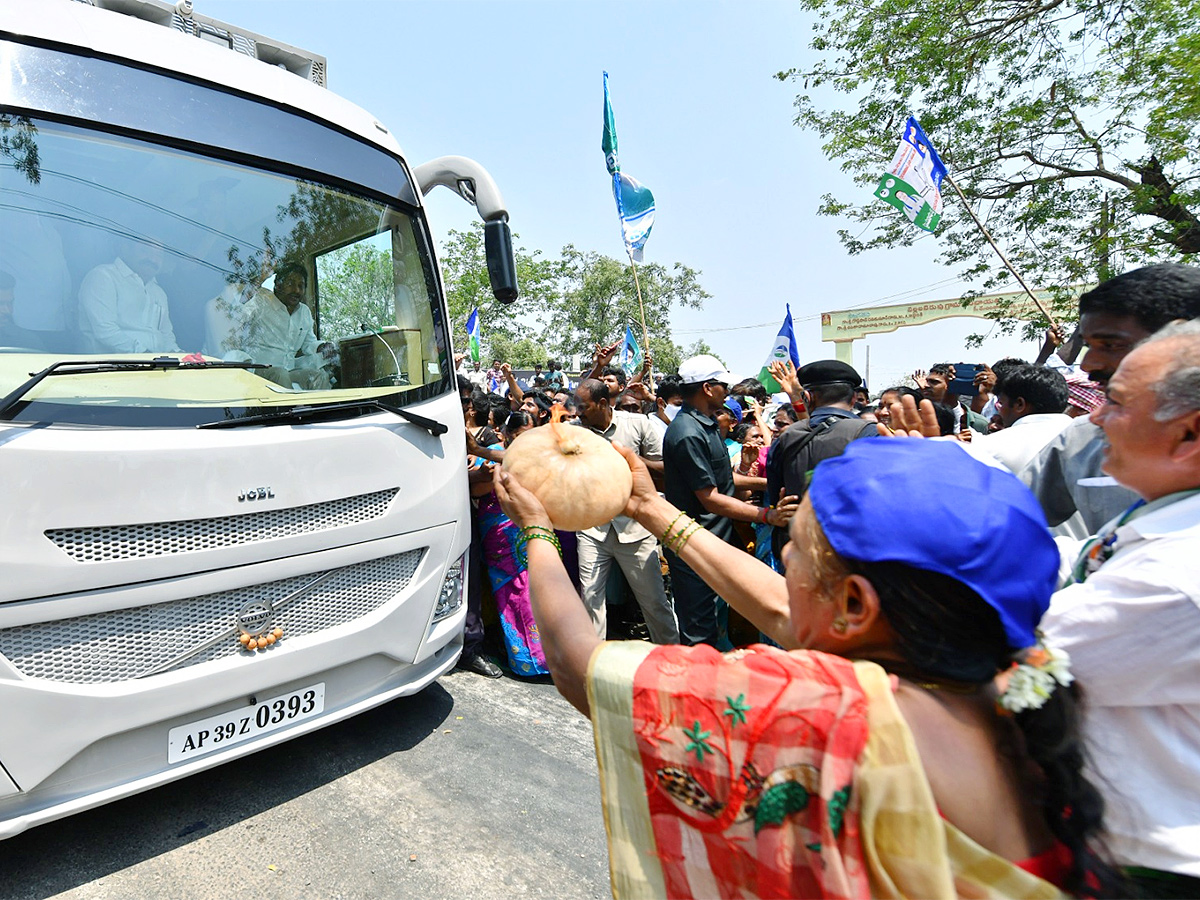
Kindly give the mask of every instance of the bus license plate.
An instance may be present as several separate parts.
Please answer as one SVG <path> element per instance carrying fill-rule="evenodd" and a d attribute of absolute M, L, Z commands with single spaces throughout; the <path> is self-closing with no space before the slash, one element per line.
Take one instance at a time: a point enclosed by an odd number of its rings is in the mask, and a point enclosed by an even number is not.
<path fill-rule="evenodd" d="M 168 740 L 168 764 L 185 761 L 253 738 L 293 723 L 319 715 L 323 711 L 325 684 L 319 683 L 262 702 L 252 707 L 240 709 L 171 729 Z"/>

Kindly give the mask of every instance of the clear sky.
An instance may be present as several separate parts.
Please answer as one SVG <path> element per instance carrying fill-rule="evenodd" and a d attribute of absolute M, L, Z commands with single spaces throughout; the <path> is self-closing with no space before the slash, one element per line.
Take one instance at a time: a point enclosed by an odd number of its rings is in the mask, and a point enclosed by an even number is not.
<path fill-rule="evenodd" d="M 602 123 L 602 72 L 608 70 L 623 170 L 654 190 L 658 215 L 646 249 L 646 260 L 694 267 L 711 298 L 702 311 L 678 311 L 673 318 L 676 342 L 685 347 L 702 336 L 736 375 L 757 374 L 790 302 L 802 361 L 834 356 L 833 345 L 821 343 L 819 313 L 846 307 L 955 297 L 963 290 L 951 270 L 934 264 L 935 238 L 911 248 L 850 257 L 836 240 L 837 221 L 815 215 L 822 193 L 852 198 L 862 193 L 822 152 L 815 136 L 793 124 L 796 85 L 777 81 L 773 73 L 805 62 L 812 22 L 791 0 L 644 0 L 634 3 L 588 0 L 472 2 L 409 0 L 194 0 L 196 11 L 327 56 L 330 88 L 371 112 L 396 135 L 412 165 L 446 153 L 470 156 L 488 167 L 503 193 L 522 246 L 554 254 L 566 243 L 620 258 L 624 253 L 600 143 Z M 870 384 L 877 391 L 910 370 L 940 361 L 992 361 L 1006 355 L 1036 356 L 1037 345 L 994 335 L 977 351 L 964 350 L 964 336 L 993 328 L 987 320 L 958 318 L 856 342 L 855 365 L 866 376 L 866 346 L 870 346 Z M 427 199 L 435 237 L 466 227 L 475 212 L 450 192 L 438 189 Z"/>

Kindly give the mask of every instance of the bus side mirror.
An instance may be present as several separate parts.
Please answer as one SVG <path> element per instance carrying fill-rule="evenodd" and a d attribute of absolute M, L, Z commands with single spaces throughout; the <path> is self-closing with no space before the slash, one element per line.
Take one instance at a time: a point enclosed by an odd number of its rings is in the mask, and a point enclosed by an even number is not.
<path fill-rule="evenodd" d="M 511 231 L 507 222 L 501 219 L 484 222 L 485 253 L 489 279 L 494 296 L 503 303 L 512 303 L 519 295 L 519 291 Z"/>

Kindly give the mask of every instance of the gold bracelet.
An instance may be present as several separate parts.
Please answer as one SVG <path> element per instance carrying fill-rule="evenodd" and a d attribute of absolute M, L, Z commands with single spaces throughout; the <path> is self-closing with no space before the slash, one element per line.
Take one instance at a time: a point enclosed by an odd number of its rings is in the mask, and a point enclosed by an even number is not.
<path fill-rule="evenodd" d="M 700 523 L 693 521 L 690 527 L 678 536 L 677 535 L 676 544 L 672 549 L 677 556 L 681 553 L 684 546 L 693 534 L 704 528 Z"/>
<path fill-rule="evenodd" d="M 681 511 L 671 522 L 664 533 L 662 540 L 664 545 L 666 545 L 671 532 L 680 518 L 686 516 L 686 513 Z"/>

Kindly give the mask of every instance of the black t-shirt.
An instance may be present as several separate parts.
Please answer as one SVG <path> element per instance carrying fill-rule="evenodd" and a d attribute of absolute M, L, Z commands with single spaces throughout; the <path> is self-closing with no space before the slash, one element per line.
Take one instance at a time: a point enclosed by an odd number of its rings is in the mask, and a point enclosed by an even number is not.
<path fill-rule="evenodd" d="M 717 423 L 685 402 L 663 437 L 663 456 L 666 499 L 723 540 L 730 540 L 734 533 L 732 521 L 707 511 L 694 493 L 712 486 L 720 493 L 733 497 L 734 485 L 729 454 L 721 438 Z"/>

